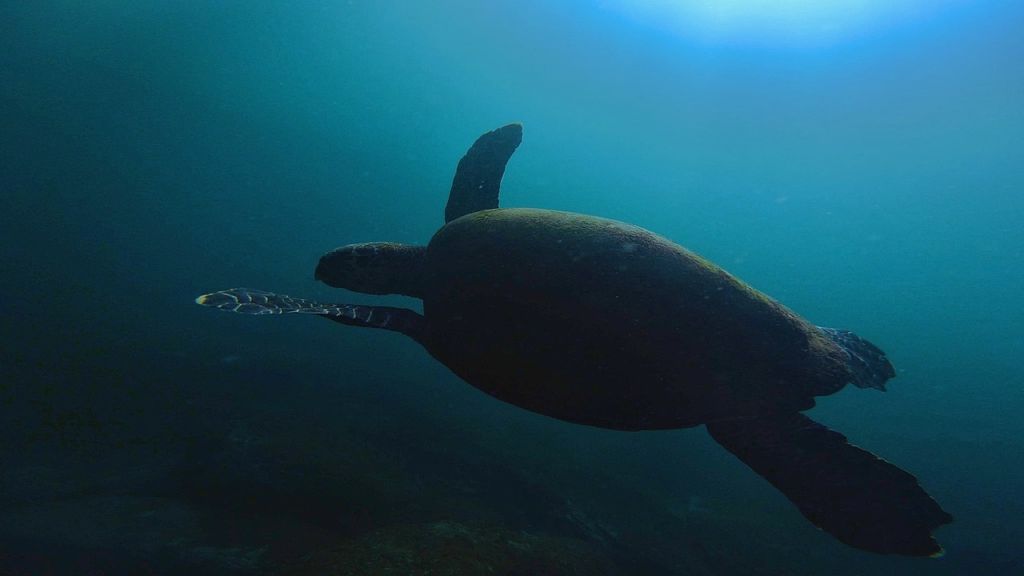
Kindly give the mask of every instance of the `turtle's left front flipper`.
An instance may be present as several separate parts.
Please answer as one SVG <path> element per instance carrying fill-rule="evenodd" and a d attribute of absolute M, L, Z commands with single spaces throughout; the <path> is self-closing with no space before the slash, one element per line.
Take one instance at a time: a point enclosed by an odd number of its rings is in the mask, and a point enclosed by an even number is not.
<path fill-rule="evenodd" d="M 449 222 L 467 214 L 483 210 L 498 208 L 500 184 L 508 161 L 522 140 L 522 125 L 515 123 L 486 133 L 479 137 L 458 164 L 445 210 L 445 222 Z"/>
<path fill-rule="evenodd" d="M 932 531 L 953 520 L 919 485 L 914 476 L 866 451 L 848 443 L 843 435 L 829 429 L 797 412 L 766 418 L 709 423 L 707 427 L 713 438 L 783 493 L 814 524 L 849 545 L 877 553 L 916 556 L 935 556 L 943 551 L 932 536 Z"/>
<path fill-rule="evenodd" d="M 259 290 L 236 288 L 202 295 L 195 299 L 198 304 L 243 314 L 260 315 L 293 314 L 307 314 L 320 316 L 348 325 L 385 329 L 403 333 L 417 341 L 422 342 L 425 321 L 421 315 L 411 310 L 391 307 L 328 303 L 322 303 Z"/>

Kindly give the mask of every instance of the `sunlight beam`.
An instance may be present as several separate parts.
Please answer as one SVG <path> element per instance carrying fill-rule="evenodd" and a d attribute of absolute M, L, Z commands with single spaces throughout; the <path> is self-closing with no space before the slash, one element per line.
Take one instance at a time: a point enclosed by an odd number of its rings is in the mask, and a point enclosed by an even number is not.
<path fill-rule="evenodd" d="M 604 0 L 604 4 L 622 12 L 635 21 L 675 31 L 706 41 L 731 44 L 773 44 L 812 45 L 831 44 L 889 28 L 896 24 L 913 20 L 964 0 L 665 0 Z"/>

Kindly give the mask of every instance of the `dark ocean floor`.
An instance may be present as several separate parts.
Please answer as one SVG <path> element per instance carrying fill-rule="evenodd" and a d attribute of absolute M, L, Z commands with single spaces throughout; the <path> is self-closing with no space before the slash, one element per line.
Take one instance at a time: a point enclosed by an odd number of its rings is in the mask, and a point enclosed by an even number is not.
<path fill-rule="evenodd" d="M 217 367 L 194 373 L 186 386 L 168 376 L 135 384 L 164 394 L 125 395 L 123 385 L 77 389 L 86 397 L 43 392 L 49 388 L 66 391 L 76 376 L 58 377 L 43 370 L 8 370 L 8 381 L 36 384 L 6 388 L 7 462 L 0 486 L 0 574 L 366 574 L 440 575 L 513 574 L 748 575 L 761 574 L 965 574 L 1010 573 L 1021 567 L 1018 559 L 987 567 L 963 550 L 939 560 L 884 558 L 848 549 L 805 523 L 780 497 L 767 506 L 757 500 L 770 490 L 738 464 L 735 478 L 704 477 L 700 469 L 720 470 L 728 459 L 698 430 L 663 433 L 621 434 L 567 425 L 512 409 L 447 379 L 442 389 L 429 390 L 422 382 L 381 381 L 368 374 L 350 378 L 347 385 L 323 381 L 323 375 L 295 368 L 272 374 L 261 368 Z M 445 410 L 447 396 L 461 404 L 456 415 Z M 688 465 L 681 476 L 667 471 Z"/>

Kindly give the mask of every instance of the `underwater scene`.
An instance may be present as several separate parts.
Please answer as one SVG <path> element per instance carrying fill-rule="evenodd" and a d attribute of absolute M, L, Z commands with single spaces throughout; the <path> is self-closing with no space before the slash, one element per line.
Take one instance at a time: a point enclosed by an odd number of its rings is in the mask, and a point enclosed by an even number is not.
<path fill-rule="evenodd" d="M 1024 575 L 1024 82 L 1024 3 L 999 0 L 721 0 L 324 0 L 217 2 L 38 0 L 0 6 L 0 530 L 0 575 L 641 575 Z"/>

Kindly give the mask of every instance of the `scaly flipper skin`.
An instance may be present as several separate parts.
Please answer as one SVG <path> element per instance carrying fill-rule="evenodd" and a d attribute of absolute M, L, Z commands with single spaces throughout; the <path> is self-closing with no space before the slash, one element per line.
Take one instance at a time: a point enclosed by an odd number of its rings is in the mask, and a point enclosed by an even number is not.
<path fill-rule="evenodd" d="M 301 314 L 318 315 L 343 324 L 391 330 L 403 333 L 418 341 L 422 338 L 424 330 L 424 318 L 419 314 L 409 309 L 388 307 L 329 303 L 323 303 L 260 290 L 241 288 L 235 288 L 206 294 L 196 298 L 196 303 L 222 310 L 251 315 Z"/>
<path fill-rule="evenodd" d="M 710 423 L 706 425 L 713 438 L 783 493 L 812 523 L 849 545 L 876 553 L 915 556 L 938 556 L 943 551 L 931 535 L 934 530 L 954 520 L 919 485 L 915 477 L 870 453 L 848 443 L 844 436 L 797 412 L 771 417 Z"/>
<path fill-rule="evenodd" d="M 445 221 L 449 222 L 467 214 L 483 210 L 498 208 L 500 184 L 508 161 L 522 140 L 522 126 L 518 124 L 510 124 L 480 136 L 459 162 L 453 181 L 445 213 Z"/>

